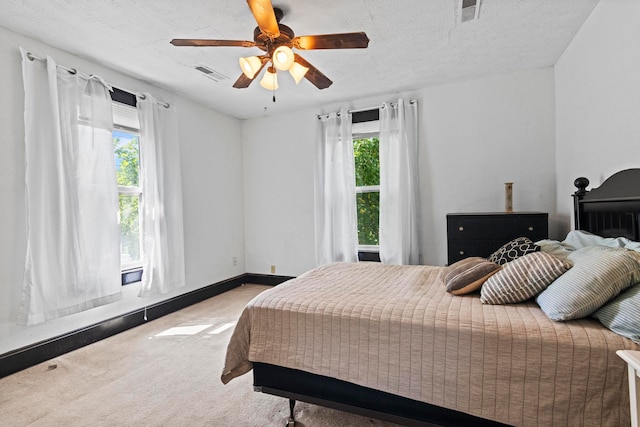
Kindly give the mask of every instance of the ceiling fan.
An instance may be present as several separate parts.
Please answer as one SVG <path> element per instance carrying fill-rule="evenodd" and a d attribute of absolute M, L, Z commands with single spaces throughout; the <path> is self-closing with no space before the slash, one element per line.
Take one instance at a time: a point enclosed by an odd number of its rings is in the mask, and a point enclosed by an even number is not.
<path fill-rule="evenodd" d="M 270 63 L 260 84 L 267 89 L 274 90 L 278 88 L 276 70 L 288 70 L 297 84 L 304 77 L 319 89 L 324 89 L 330 86 L 333 82 L 326 76 L 301 56 L 293 52 L 291 48 L 300 50 L 323 49 L 340 49 L 367 48 L 369 40 L 365 32 L 341 33 L 318 35 L 296 36 L 291 28 L 279 23 L 284 14 L 280 8 L 274 8 L 270 0 L 246 0 L 258 26 L 254 29 L 254 41 L 232 40 L 186 39 L 173 39 L 170 43 L 176 46 L 208 47 L 212 46 L 257 47 L 266 53 L 262 55 L 240 58 L 239 62 L 243 72 L 234 84 L 233 88 L 245 88 L 249 86 L 265 66 Z"/>

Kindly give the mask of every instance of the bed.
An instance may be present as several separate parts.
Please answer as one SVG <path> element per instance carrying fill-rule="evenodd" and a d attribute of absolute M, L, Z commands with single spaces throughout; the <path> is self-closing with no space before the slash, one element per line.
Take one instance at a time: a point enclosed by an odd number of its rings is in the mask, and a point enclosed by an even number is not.
<path fill-rule="evenodd" d="M 478 294 L 453 295 L 446 290 L 443 279 L 448 267 L 426 266 L 388 266 L 377 263 L 336 263 L 320 267 L 256 296 L 244 309 L 229 344 L 221 381 L 225 383 L 253 369 L 254 390 L 289 398 L 291 411 L 290 425 L 294 425 L 293 410 L 296 399 L 407 425 L 605 425 L 630 425 L 626 364 L 616 356 L 616 350 L 640 350 L 637 342 L 604 326 L 602 321 L 590 315 L 572 320 L 551 321 L 543 295 L 514 304 L 483 304 Z M 588 180 L 580 177 L 575 183 L 578 189 L 574 195 L 576 228 L 593 232 L 612 245 L 637 244 L 640 209 L 640 170 L 632 169 L 616 173 L 597 188 L 587 192 Z M 630 270 L 640 265 L 639 252 L 621 247 L 601 251 L 624 257 Z M 609 302 L 632 287 L 627 283 L 605 299 Z M 625 273 L 626 281 L 640 282 L 640 272 Z M 555 242 L 556 248 L 565 249 L 564 242 Z M 576 263 L 567 271 L 578 271 Z"/>

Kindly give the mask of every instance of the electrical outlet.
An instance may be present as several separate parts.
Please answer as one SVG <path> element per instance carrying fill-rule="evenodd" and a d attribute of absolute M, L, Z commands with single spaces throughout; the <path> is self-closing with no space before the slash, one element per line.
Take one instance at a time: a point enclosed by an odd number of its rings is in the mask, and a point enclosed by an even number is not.
<path fill-rule="evenodd" d="M 237 265 L 237 257 L 234 256 L 232 259 L 232 265 L 235 266 Z"/>
<path fill-rule="evenodd" d="M 276 272 L 276 267 L 275 265 L 271 265 L 271 274 L 275 274 Z"/>

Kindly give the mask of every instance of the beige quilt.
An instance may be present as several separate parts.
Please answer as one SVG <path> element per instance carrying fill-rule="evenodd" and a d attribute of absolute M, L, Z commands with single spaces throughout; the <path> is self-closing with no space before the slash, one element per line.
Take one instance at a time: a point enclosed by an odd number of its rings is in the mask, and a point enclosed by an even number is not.
<path fill-rule="evenodd" d="M 614 352 L 620 349 L 640 350 L 640 346 L 608 330 L 592 319 L 563 322 L 550 321 L 534 302 L 509 305 L 482 305 L 478 295 L 454 296 L 446 293 L 441 278 L 443 267 L 419 266 L 388 266 L 377 263 L 337 263 L 318 268 L 254 297 L 243 311 L 229 344 L 222 379 L 224 383 L 251 370 L 253 360 L 337 378 L 364 386 L 517 426 L 621 426 L 630 425 L 626 365 Z"/>

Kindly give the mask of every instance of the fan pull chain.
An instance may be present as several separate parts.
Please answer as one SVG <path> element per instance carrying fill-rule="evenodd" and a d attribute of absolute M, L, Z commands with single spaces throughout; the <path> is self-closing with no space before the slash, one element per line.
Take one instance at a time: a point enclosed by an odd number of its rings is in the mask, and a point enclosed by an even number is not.
<path fill-rule="evenodd" d="M 276 75 L 275 69 L 274 67 L 273 80 L 273 87 L 272 91 L 273 93 L 272 98 L 272 102 L 275 103 L 276 101 L 275 93 Z"/>

